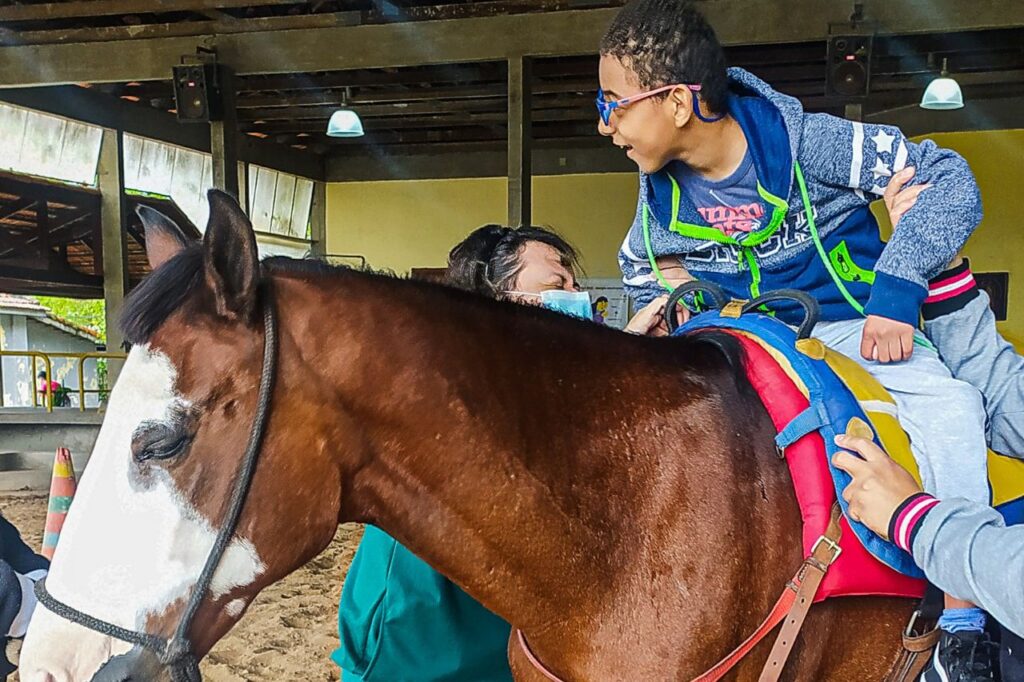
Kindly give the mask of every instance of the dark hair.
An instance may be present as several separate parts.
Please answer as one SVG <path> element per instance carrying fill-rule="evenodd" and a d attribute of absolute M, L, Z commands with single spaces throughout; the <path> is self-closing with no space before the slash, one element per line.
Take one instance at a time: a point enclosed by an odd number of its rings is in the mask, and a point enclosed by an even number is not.
<path fill-rule="evenodd" d="M 199 285 L 203 275 L 203 244 L 195 241 L 151 273 L 126 297 L 120 318 L 120 324 L 125 340 L 133 345 L 146 343 L 159 326 L 180 307 L 187 297 Z"/>
<path fill-rule="evenodd" d="M 617 57 L 637 75 L 641 88 L 650 89 L 677 83 L 698 84 L 702 86 L 700 96 L 712 113 L 721 114 L 725 112 L 728 93 L 728 82 L 725 55 L 712 27 L 689 0 L 633 0 L 620 11 L 605 34 L 600 45 L 600 55 Z"/>
<path fill-rule="evenodd" d="M 449 285 L 495 298 L 514 288 L 516 279 L 522 268 L 521 258 L 523 247 L 529 242 L 538 242 L 549 245 L 559 253 L 563 265 L 575 274 L 579 269 L 577 252 L 568 242 L 554 232 L 540 227 L 528 226 L 514 228 L 493 224 L 479 227 L 450 251 L 445 279 Z"/>

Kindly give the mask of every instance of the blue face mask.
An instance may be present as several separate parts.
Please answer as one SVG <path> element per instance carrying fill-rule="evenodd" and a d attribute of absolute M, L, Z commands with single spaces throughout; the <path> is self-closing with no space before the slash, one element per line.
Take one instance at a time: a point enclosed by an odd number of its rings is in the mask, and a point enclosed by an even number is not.
<path fill-rule="evenodd" d="M 547 290 L 540 293 L 541 305 L 546 308 L 561 313 L 574 316 L 585 320 L 592 321 L 593 317 L 591 300 L 588 291 Z"/>

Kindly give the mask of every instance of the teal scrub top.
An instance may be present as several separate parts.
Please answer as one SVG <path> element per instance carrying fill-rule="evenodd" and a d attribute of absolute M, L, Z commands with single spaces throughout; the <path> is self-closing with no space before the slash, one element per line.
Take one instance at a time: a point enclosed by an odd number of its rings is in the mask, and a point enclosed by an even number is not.
<path fill-rule="evenodd" d="M 506 658 L 511 626 L 489 611 L 387 534 L 372 526 L 366 526 L 365 533 L 346 577 L 339 606 L 340 646 L 331 657 L 341 667 L 343 682 L 511 682 L 512 675 Z"/>

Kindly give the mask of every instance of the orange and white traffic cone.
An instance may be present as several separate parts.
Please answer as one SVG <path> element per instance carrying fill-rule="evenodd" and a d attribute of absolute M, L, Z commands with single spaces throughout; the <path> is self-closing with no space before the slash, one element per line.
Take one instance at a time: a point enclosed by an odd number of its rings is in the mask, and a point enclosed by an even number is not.
<path fill-rule="evenodd" d="M 52 559 L 65 518 L 76 491 L 77 485 L 71 454 L 67 448 L 58 448 L 56 452 L 51 481 L 47 516 L 41 553 L 48 559 Z"/>

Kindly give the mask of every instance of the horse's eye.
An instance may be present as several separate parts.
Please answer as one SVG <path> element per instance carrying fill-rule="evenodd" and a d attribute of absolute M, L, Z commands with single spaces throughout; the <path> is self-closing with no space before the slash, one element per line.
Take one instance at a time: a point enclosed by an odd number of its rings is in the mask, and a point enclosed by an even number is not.
<path fill-rule="evenodd" d="M 131 446 L 132 456 L 137 462 L 141 462 L 152 459 L 169 459 L 181 453 L 189 443 L 191 437 L 182 424 L 158 422 L 144 422 L 138 426 L 133 434 Z"/>

